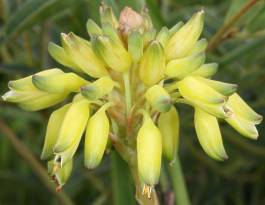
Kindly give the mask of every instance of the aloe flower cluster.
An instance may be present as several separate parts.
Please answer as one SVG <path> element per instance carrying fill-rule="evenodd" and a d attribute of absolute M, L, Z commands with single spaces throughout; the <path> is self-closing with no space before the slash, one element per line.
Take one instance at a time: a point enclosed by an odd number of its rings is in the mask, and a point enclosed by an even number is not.
<path fill-rule="evenodd" d="M 52 68 L 21 79 L 10 81 L 8 85 L 11 90 L 2 96 L 5 101 L 17 103 L 19 107 L 29 111 L 41 110 L 60 103 L 61 107 L 56 110 L 50 115 L 41 158 L 47 160 L 49 173 L 58 185 L 58 190 L 63 186 L 71 174 L 74 155 L 84 134 L 84 163 L 86 168 L 93 169 L 99 165 L 107 148 L 113 146 L 129 165 L 136 168 L 141 184 L 142 193 L 150 198 L 153 190 L 159 179 L 162 156 L 173 164 L 178 148 L 180 119 L 175 104 L 182 103 L 192 106 L 194 110 L 194 123 L 199 142 L 204 151 L 215 160 L 222 160 L 227 159 L 217 119 L 223 119 L 242 135 L 252 139 L 257 139 L 258 133 L 256 127 L 262 120 L 262 116 L 253 111 L 236 92 L 237 85 L 217 81 L 210 78 L 217 72 L 217 63 L 205 63 L 205 52 L 207 45 L 207 41 L 200 38 L 204 22 L 204 11 L 200 11 L 194 14 L 186 23 L 180 22 L 171 28 L 164 27 L 157 31 L 153 26 L 150 18 L 146 9 L 138 13 L 127 7 L 122 10 L 118 21 L 111 8 L 101 4 L 100 11 L 101 27 L 89 18 L 86 25 L 90 40 L 82 38 L 71 32 L 67 34 L 61 33 L 61 45 L 50 43 L 48 49 L 51 56 L 62 65 L 69 68 L 73 72 L 66 72 L 58 68 Z"/>

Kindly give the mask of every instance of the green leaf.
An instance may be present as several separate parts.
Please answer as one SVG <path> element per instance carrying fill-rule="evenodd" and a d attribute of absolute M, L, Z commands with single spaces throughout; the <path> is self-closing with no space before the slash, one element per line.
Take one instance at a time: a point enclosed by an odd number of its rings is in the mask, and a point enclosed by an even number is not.
<path fill-rule="evenodd" d="M 28 29 L 32 26 L 37 24 L 45 20 L 45 19 L 53 17 L 56 13 L 56 15 L 64 10 L 70 8 L 74 8 L 71 6 L 76 6 L 83 0 L 62 0 L 64 1 L 58 0 L 30 0 L 23 4 L 20 9 L 14 12 L 8 20 L 4 28 L 4 36 L 3 43 L 5 42 L 18 33 L 21 33 L 23 30 Z"/>
<path fill-rule="evenodd" d="M 259 1 L 253 6 L 251 8 L 248 12 L 244 14 L 244 16 L 239 20 L 240 21 L 236 24 L 240 26 L 245 26 L 250 23 L 254 20 L 255 20 L 254 18 L 258 15 L 264 6 L 264 1 Z M 240 11 L 240 9 L 244 7 L 248 2 L 248 0 L 233 0 L 231 3 L 228 11 L 225 18 L 225 23 L 227 23 L 232 16 L 233 16 Z"/>

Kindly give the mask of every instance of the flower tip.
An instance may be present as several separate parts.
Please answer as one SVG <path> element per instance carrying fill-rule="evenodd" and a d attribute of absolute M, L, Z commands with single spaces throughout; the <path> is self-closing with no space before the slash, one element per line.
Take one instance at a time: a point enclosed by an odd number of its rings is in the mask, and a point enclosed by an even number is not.
<path fill-rule="evenodd" d="M 198 12 L 198 14 L 203 15 L 204 15 L 205 12 L 203 8 Z"/>

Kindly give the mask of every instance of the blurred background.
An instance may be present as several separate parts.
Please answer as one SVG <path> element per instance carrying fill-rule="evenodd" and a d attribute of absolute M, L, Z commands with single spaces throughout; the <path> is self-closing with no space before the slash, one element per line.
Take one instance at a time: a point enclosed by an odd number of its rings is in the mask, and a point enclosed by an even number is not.
<path fill-rule="evenodd" d="M 6 103 L 0 100 L 0 205 L 89 205 L 135 205 L 134 189 L 127 166 L 113 150 L 107 155 L 101 165 L 93 171 L 84 170 L 82 148 L 76 154 L 73 174 L 61 193 L 56 193 L 54 186 L 45 173 L 46 164 L 39 159 L 43 143 L 48 117 L 52 109 L 45 110 L 40 112 L 27 112 L 22 110 L 14 105 Z M 195 12 L 202 8 L 206 11 L 204 36 L 209 40 L 224 24 L 230 22 L 233 17 L 249 2 L 255 3 L 229 31 L 225 38 L 211 49 L 207 54 L 208 63 L 214 61 L 219 63 L 219 70 L 215 78 L 227 82 L 237 83 L 239 87 L 238 93 L 259 113 L 265 116 L 265 2 L 252 0 L 115 0 L 106 0 L 105 3 L 112 5 L 117 15 L 124 6 L 129 6 L 139 11 L 143 5 L 147 5 L 155 26 L 158 30 L 164 25 L 171 27 L 179 21 L 186 21 Z M 195 134 L 193 123 L 193 110 L 184 106 L 180 106 L 181 124 L 181 133 L 179 154 L 182 167 L 192 205 L 265 205 L 265 128 L 264 123 L 258 126 L 260 137 L 257 141 L 252 141 L 242 137 L 224 123 L 220 123 L 226 149 L 230 159 L 220 163 L 209 158 L 201 149 Z M 7 85 L 8 80 L 24 77 L 44 69 L 58 66 L 47 53 L 48 41 L 59 42 L 60 32 L 73 32 L 88 39 L 85 26 L 87 19 L 91 18 L 99 22 L 99 0 L 0 0 L 0 95 L 8 90 Z M 175 183 L 174 169 L 163 163 L 161 181 L 157 188 L 161 203 L 165 205 L 176 204 L 175 197 L 178 193 Z"/>

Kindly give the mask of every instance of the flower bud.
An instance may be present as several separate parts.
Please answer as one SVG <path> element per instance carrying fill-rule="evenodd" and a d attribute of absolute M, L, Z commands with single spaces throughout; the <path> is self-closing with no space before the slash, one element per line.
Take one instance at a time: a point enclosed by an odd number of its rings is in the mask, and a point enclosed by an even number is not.
<path fill-rule="evenodd" d="M 205 78 L 209 78 L 210 77 L 216 73 L 218 69 L 218 64 L 216 63 L 211 63 L 207 64 L 204 64 L 194 71 L 195 72 L 190 73 L 191 76 L 200 76 Z"/>
<path fill-rule="evenodd" d="M 218 160 L 222 161 L 228 158 L 228 157 L 224 148 L 220 131 L 217 119 L 215 117 L 200 109 L 195 107 L 195 111 L 194 120 L 195 127 L 198 138 L 199 141 L 204 151 L 211 157 L 216 160 Z"/>
<path fill-rule="evenodd" d="M 132 31 L 134 32 L 129 33 L 128 40 L 128 51 L 129 53 L 132 57 L 133 62 L 135 63 L 139 62 L 139 61 L 143 54 L 143 48 L 144 46 L 143 41 L 143 37 L 141 33 L 137 31 Z"/>
<path fill-rule="evenodd" d="M 60 152 L 54 152 L 55 156 L 55 162 L 61 167 L 62 167 L 67 163 L 72 160 L 74 155 L 77 150 L 78 147 L 81 140 L 81 136 L 80 138 L 75 140 L 73 144 L 68 148 Z"/>
<path fill-rule="evenodd" d="M 109 129 L 109 121 L 107 117 L 105 112 L 107 108 L 112 104 L 108 103 L 103 106 L 89 119 L 86 131 L 85 146 L 85 165 L 88 169 L 92 169 L 98 166 L 102 159 L 108 141 Z"/>
<path fill-rule="evenodd" d="M 57 190 L 62 188 L 62 186 L 66 183 L 70 176 L 72 172 L 73 164 L 73 160 L 71 160 L 67 162 L 63 167 L 58 170 L 55 174 L 56 181 L 58 184 Z"/>
<path fill-rule="evenodd" d="M 48 46 L 48 51 L 52 58 L 58 62 L 59 63 L 65 66 L 70 68 L 75 71 L 81 73 L 83 72 L 73 61 L 71 56 L 68 55 L 63 48 L 51 42 L 50 42 Z"/>
<path fill-rule="evenodd" d="M 49 76 L 45 76 L 33 75 L 32 80 L 33 84 L 39 89 L 50 93 L 59 93 L 70 92 L 74 92 L 78 91 L 80 87 L 88 83 L 87 82 L 87 81 L 77 75 L 73 73 L 62 73 L 64 74 L 60 74 Z"/>
<path fill-rule="evenodd" d="M 109 77 L 103 77 L 95 81 L 94 82 L 82 87 L 81 90 L 82 95 L 86 98 L 90 100 L 96 100 L 103 97 L 104 96 L 111 92 L 115 85 L 115 82 Z"/>
<path fill-rule="evenodd" d="M 112 27 L 109 23 L 104 23 L 102 26 L 102 31 L 104 36 L 106 36 L 112 40 L 114 42 L 115 42 L 121 46 L 124 47 L 123 43 L 116 29 Z"/>
<path fill-rule="evenodd" d="M 193 48 L 188 52 L 188 55 L 193 55 L 193 54 L 205 52 L 206 49 L 208 45 L 208 43 L 206 39 L 202 39 L 198 41 L 197 41 Z"/>
<path fill-rule="evenodd" d="M 2 96 L 3 100 L 9 102 L 18 103 L 18 106 L 25 110 L 31 111 L 35 111 L 47 108 L 56 104 L 57 104 L 62 101 L 66 98 L 67 94 L 64 93 L 60 94 L 51 94 L 46 92 L 40 91 L 35 88 L 37 90 L 23 91 L 19 91 L 13 90 L 9 91 Z"/>
<path fill-rule="evenodd" d="M 165 64 L 165 55 L 163 49 L 161 45 L 158 41 L 153 41 L 148 47 L 144 53 L 142 58 L 141 59 L 139 67 L 139 75 L 141 80 L 148 86 L 154 85 L 155 84 L 161 80 L 164 76 Z"/>
<path fill-rule="evenodd" d="M 215 116 L 216 117 L 225 119 L 232 116 L 233 114 L 233 112 L 227 103 L 227 102 L 215 104 L 212 104 L 201 101 L 192 101 L 194 102 L 190 103 L 192 106 L 201 108 L 201 109 L 210 114 Z"/>
<path fill-rule="evenodd" d="M 167 27 L 163 27 L 159 32 L 156 37 L 156 40 L 159 41 L 162 46 L 162 47 L 166 47 L 165 46 L 169 38 L 169 31 Z"/>
<path fill-rule="evenodd" d="M 108 6 L 102 2 L 100 6 L 100 18 L 101 24 L 107 23 L 111 24 L 114 28 L 118 28 L 119 24 L 119 23 L 116 17 L 113 12 L 112 8 Z"/>
<path fill-rule="evenodd" d="M 126 36 L 130 31 L 135 30 L 139 30 L 142 26 L 144 22 L 144 20 L 142 16 L 138 13 L 136 12 L 132 9 L 128 7 L 125 7 L 121 12 L 119 19 L 119 28 L 122 33 Z"/>
<path fill-rule="evenodd" d="M 145 48 L 150 45 L 152 41 L 155 41 L 156 34 L 156 30 L 154 29 L 150 29 L 146 31 L 143 33 L 144 48 Z"/>
<path fill-rule="evenodd" d="M 170 96 L 167 92 L 162 86 L 158 85 L 153 85 L 155 86 L 150 87 L 146 92 L 145 96 L 147 100 L 151 105 L 154 109 L 160 112 L 165 112 L 169 111 L 169 110 L 171 106 L 172 105 Z"/>
<path fill-rule="evenodd" d="M 166 67 L 165 74 L 170 77 L 174 78 L 181 79 L 187 76 L 191 73 L 195 71 L 197 69 L 204 63 L 205 59 L 205 54 L 203 53 L 196 53 L 196 54 L 182 58 L 173 60 L 168 63 Z"/>
<path fill-rule="evenodd" d="M 12 81 L 9 81 L 8 86 L 10 89 L 19 91 L 23 91 L 36 90 L 35 86 L 32 83 L 32 75 L 29 76 L 21 79 L 20 79 Z M 53 68 L 55 69 L 50 69 L 36 73 L 36 75 L 43 76 L 50 76 L 60 74 L 64 73 L 63 72 L 63 71 L 57 68 Z"/>
<path fill-rule="evenodd" d="M 110 38 L 103 36 L 99 36 L 97 37 L 92 39 L 93 50 L 102 58 L 109 67 L 116 71 L 120 72 L 124 72 L 126 71 L 130 68 L 131 64 L 131 58 L 128 52 L 127 51 L 119 41 L 114 41 Z"/>
<path fill-rule="evenodd" d="M 169 31 L 169 37 L 170 39 L 173 35 L 177 34 L 175 33 L 185 24 L 181 21 L 179 22 L 172 27 Z"/>
<path fill-rule="evenodd" d="M 238 86 L 235 84 L 225 83 L 218 81 L 208 79 L 201 77 L 197 76 L 199 77 L 195 77 L 195 79 L 201 81 L 201 82 L 206 84 L 214 89 L 218 92 L 226 96 L 229 96 L 236 92 Z"/>
<path fill-rule="evenodd" d="M 153 25 L 152 20 L 149 14 L 149 11 L 147 7 L 143 7 L 141 11 L 141 15 L 143 19 L 143 24 L 142 22 L 143 26 L 143 32 L 147 30 L 153 29 Z"/>
<path fill-rule="evenodd" d="M 196 43 L 202 31 L 203 27 L 204 15 L 204 11 L 200 11 L 193 15 L 190 20 L 175 33 L 169 40 L 166 46 L 166 47 L 165 51 L 167 60 L 171 60 L 177 58 L 182 58 L 186 56 Z"/>
<path fill-rule="evenodd" d="M 158 121 L 158 128 L 160 129 L 162 136 L 162 145 L 163 149 L 162 149 L 164 157 L 171 162 L 174 162 L 179 143 L 179 115 L 175 107 L 173 105 L 170 110 L 168 112 L 164 113 L 161 114 Z"/>
<path fill-rule="evenodd" d="M 256 124 L 260 124 L 263 118 L 263 117 L 250 108 L 239 95 L 235 93 L 229 97 L 228 102 L 229 105 L 233 111 L 233 115 L 229 118 L 224 119 L 231 125 L 231 126 L 241 134 L 246 137 L 253 139 L 257 139 L 258 137 L 258 132 L 255 126 Z"/>
<path fill-rule="evenodd" d="M 228 102 L 229 105 L 237 115 L 239 115 L 243 118 L 256 124 L 260 124 L 263 119 L 263 117 L 257 113 L 250 107 L 249 106 L 237 93 L 235 93 L 229 97 Z"/>
<path fill-rule="evenodd" d="M 137 139 L 137 153 L 138 169 L 140 177 L 145 185 L 152 188 L 155 184 L 157 184 L 159 179 L 160 173 L 161 163 L 162 147 L 161 134 L 159 130 L 155 125 L 149 115 L 145 112 L 144 113 L 144 119 L 143 124 L 139 130 L 138 132 Z"/>
<path fill-rule="evenodd" d="M 70 104 L 68 104 L 56 110 L 51 114 L 49 119 L 47 128 L 46 133 L 45 140 L 41 156 L 41 159 L 45 160 L 49 160 L 54 157 L 53 149 L 57 141 L 59 134 L 60 129 L 64 118 L 66 113 L 68 110 L 70 106 Z"/>
<path fill-rule="evenodd" d="M 223 95 L 215 90 L 213 88 L 202 82 L 195 79 L 197 78 L 193 77 L 187 77 L 182 80 L 178 82 L 178 88 L 181 95 L 186 99 L 192 102 L 195 101 L 197 101 L 212 104 L 217 104 L 225 102 L 227 98 Z"/>
<path fill-rule="evenodd" d="M 63 47 L 68 55 L 72 57 L 73 62 L 81 69 L 86 73 L 91 76 L 97 78 L 108 75 L 108 73 L 102 62 L 97 57 L 94 53 L 89 42 L 77 36 L 72 33 L 67 34 L 69 35 L 63 34 L 62 35 L 62 39 Z"/>
<path fill-rule="evenodd" d="M 88 33 L 91 38 L 95 35 L 102 35 L 102 31 L 100 27 L 91 19 L 88 19 L 87 23 L 86 24 L 86 28 Z"/>
<path fill-rule="evenodd" d="M 58 139 L 54 148 L 54 153 L 58 153 L 62 152 L 72 146 L 75 142 L 80 140 L 86 126 L 89 116 L 89 101 L 85 99 L 73 102 L 66 113 L 61 126 Z"/>

